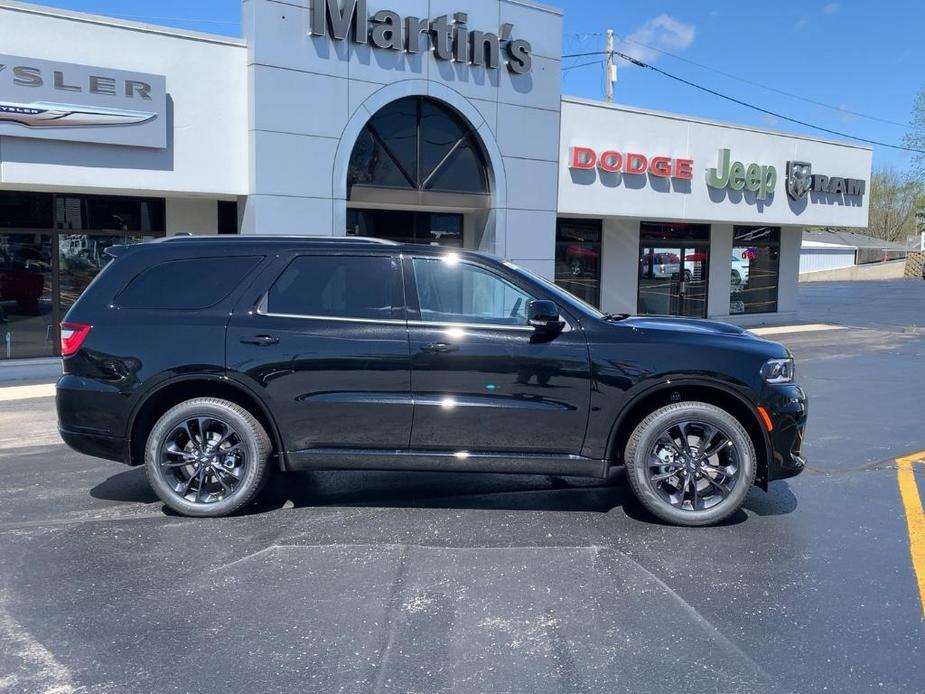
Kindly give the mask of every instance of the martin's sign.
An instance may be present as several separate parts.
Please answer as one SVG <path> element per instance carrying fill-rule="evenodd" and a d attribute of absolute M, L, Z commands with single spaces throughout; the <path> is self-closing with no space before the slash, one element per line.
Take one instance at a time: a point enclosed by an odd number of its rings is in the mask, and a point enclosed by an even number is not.
<path fill-rule="evenodd" d="M 319 36 L 327 35 L 336 40 L 349 39 L 358 44 L 371 44 L 376 48 L 405 52 L 413 54 L 428 51 L 432 45 L 435 58 L 446 61 L 453 61 L 496 70 L 503 61 L 513 74 L 527 74 L 532 68 L 532 51 L 530 43 L 521 39 L 512 39 L 514 24 L 502 24 L 497 34 L 467 28 L 468 15 L 464 12 L 456 12 L 453 16 L 443 15 L 431 19 L 409 16 L 404 18 L 394 11 L 380 10 L 369 16 L 366 0 L 313 0 L 311 12 L 311 34 Z"/>
<path fill-rule="evenodd" d="M 0 54 L 0 135 L 157 148 L 165 148 L 167 144 L 166 99 L 166 79 L 161 76 L 11 56 Z"/>
<path fill-rule="evenodd" d="M 787 188 L 788 194 L 793 200 L 798 201 L 804 198 L 809 192 L 825 194 L 860 197 L 866 193 L 866 181 L 861 179 L 838 177 L 832 177 L 825 175 L 812 173 L 812 163 L 800 161 L 790 161 L 787 165 Z"/>

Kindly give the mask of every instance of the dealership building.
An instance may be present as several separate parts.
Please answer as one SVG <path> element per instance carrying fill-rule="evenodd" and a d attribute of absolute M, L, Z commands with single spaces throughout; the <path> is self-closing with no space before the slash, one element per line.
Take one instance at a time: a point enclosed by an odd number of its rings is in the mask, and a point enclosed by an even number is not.
<path fill-rule="evenodd" d="M 795 319 L 802 232 L 807 226 L 866 227 L 872 152 L 867 147 L 561 96 L 563 15 L 560 9 L 525 0 L 244 0 L 242 40 L 0 0 L 0 359 L 53 356 L 57 347 L 56 324 L 106 261 L 105 248 L 176 233 L 359 235 L 488 251 L 548 277 L 604 311 L 706 317 L 749 324 Z"/>

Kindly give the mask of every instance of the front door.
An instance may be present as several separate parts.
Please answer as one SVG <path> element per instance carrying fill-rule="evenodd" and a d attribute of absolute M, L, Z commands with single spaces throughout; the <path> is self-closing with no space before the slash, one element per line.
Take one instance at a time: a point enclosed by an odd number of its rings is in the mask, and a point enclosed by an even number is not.
<path fill-rule="evenodd" d="M 639 280 L 638 313 L 645 315 L 664 315 L 705 318 L 707 314 L 708 261 L 709 255 L 709 227 L 704 225 L 642 223 L 639 262 Z"/>
<path fill-rule="evenodd" d="M 270 407 L 288 451 L 371 449 L 408 449 L 411 421 L 409 341 L 405 321 L 400 259 L 387 255 L 319 254 L 301 255 L 280 262 L 258 306 L 242 306 L 231 319 L 227 335 L 227 360 L 230 377 L 243 379 Z"/>
<path fill-rule="evenodd" d="M 589 355 L 584 335 L 576 322 L 554 337 L 540 339 L 527 324 L 527 307 L 533 296 L 491 269 L 449 254 L 442 256 L 405 257 L 406 294 L 408 298 L 414 406 L 411 449 L 449 451 L 464 455 L 469 452 L 522 452 L 578 455 L 583 445 L 588 415 L 590 391 Z"/>

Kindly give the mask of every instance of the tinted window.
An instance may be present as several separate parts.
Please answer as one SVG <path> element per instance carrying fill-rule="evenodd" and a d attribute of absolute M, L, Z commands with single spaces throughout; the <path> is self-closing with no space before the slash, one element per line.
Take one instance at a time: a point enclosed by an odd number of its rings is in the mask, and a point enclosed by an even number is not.
<path fill-rule="evenodd" d="M 140 198 L 120 196 L 89 196 L 69 195 L 55 195 L 55 224 L 57 228 L 69 230 L 109 230 L 139 232 L 163 232 L 165 228 L 165 200 L 161 198 Z"/>
<path fill-rule="evenodd" d="M 353 150 L 348 170 L 348 190 L 352 192 L 354 186 L 370 186 L 380 188 L 398 188 L 457 193 L 488 194 L 490 184 L 484 152 L 476 135 L 458 114 L 445 106 L 425 97 L 408 97 L 388 104 L 372 117 L 358 138 Z"/>
<path fill-rule="evenodd" d="M 527 306 L 532 297 L 500 277 L 473 265 L 450 262 L 438 259 L 418 259 L 413 260 L 414 274 L 422 320 L 436 322 L 526 325 Z"/>
<path fill-rule="evenodd" d="M 21 192 L 0 192 L 0 227 L 18 229 L 48 229 L 52 227 L 53 217 L 53 195 L 45 194 Z"/>
<path fill-rule="evenodd" d="M 153 266 L 135 277 L 116 299 L 115 304 L 123 308 L 173 309 L 190 310 L 210 307 L 227 297 L 261 259 L 257 257 L 210 257 L 169 261 Z"/>
<path fill-rule="evenodd" d="M 362 257 L 334 256 L 300 256 L 291 263 L 271 288 L 267 299 L 267 311 L 272 314 L 371 319 L 392 319 L 393 303 L 392 299 L 393 265 L 391 257 L 374 256 Z"/>

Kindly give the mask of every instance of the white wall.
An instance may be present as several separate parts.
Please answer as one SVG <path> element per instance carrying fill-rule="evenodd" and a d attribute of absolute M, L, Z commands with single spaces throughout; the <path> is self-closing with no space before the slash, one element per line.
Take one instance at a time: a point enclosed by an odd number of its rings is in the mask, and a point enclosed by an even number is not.
<path fill-rule="evenodd" d="M 713 224 L 711 228 L 711 242 L 709 262 L 708 307 L 708 316 L 728 316 L 730 311 L 731 287 L 731 261 L 733 245 L 733 224 Z"/>
<path fill-rule="evenodd" d="M 601 309 L 606 312 L 635 314 L 637 310 L 639 263 L 640 220 L 621 219 L 612 217 L 604 219 L 602 236 Z"/>
<path fill-rule="evenodd" d="M 872 151 L 865 147 L 700 120 L 684 116 L 565 98 L 562 103 L 559 175 L 559 214 L 606 215 L 713 223 L 720 222 L 781 225 L 867 227 L 869 193 L 858 199 L 843 198 L 842 205 L 805 198 L 797 204 L 786 193 L 786 162 L 804 160 L 812 163 L 815 173 L 870 180 Z M 693 160 L 692 180 L 670 179 L 644 175 L 603 174 L 597 170 L 570 170 L 570 149 L 574 146 L 592 147 L 598 154 L 610 150 Z M 706 185 L 706 171 L 716 166 L 720 148 L 730 148 L 733 161 L 775 166 L 778 178 L 774 195 L 762 202 L 754 194 L 712 189 Z"/>
<path fill-rule="evenodd" d="M 788 315 L 796 317 L 798 305 L 800 253 L 803 231 L 803 227 L 784 227 L 781 231 L 778 314 Z"/>
<path fill-rule="evenodd" d="M 166 203 L 166 228 L 169 235 L 183 232 L 194 234 L 217 234 L 217 201 L 208 199 L 185 198 L 167 198 Z"/>
<path fill-rule="evenodd" d="M 111 193 L 190 193 L 244 196 L 247 192 L 247 139 L 246 48 L 242 41 L 183 32 L 119 20 L 0 0 L 0 45 L 6 54 L 166 75 L 168 98 L 168 148 L 164 150 L 4 137 L 0 138 L 0 187 Z"/>
<path fill-rule="evenodd" d="M 800 257 L 800 273 L 823 271 L 852 267 L 855 263 L 855 249 L 851 247 L 833 246 L 829 248 L 815 247 L 802 247 Z"/>

